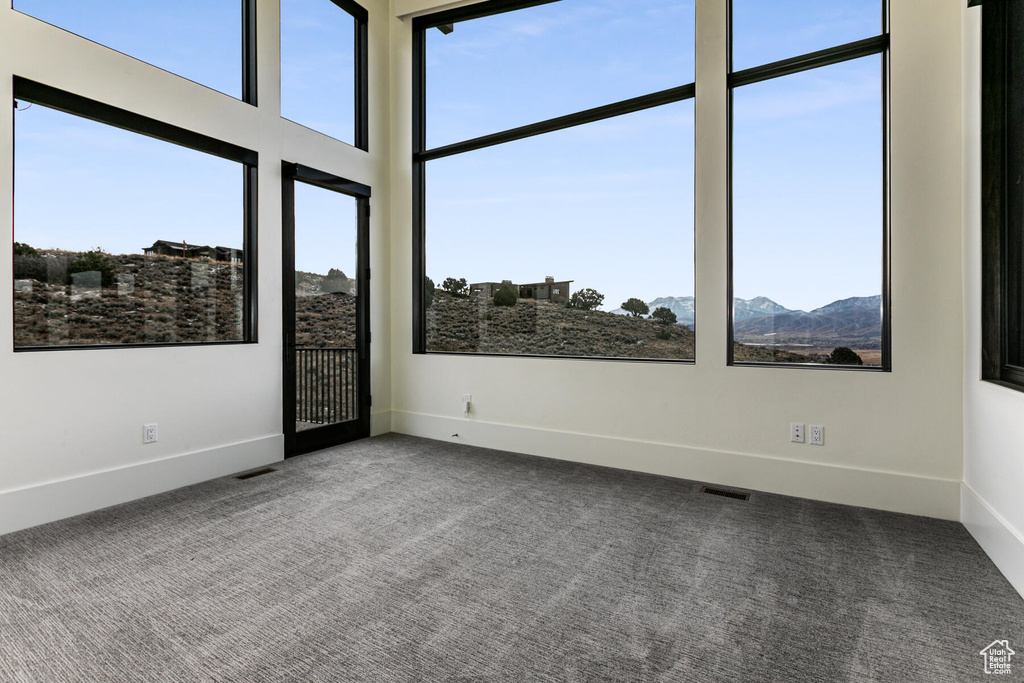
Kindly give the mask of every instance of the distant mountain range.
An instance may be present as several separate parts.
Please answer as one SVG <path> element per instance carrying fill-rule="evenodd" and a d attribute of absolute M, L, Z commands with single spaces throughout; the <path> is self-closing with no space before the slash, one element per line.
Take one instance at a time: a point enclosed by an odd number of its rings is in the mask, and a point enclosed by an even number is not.
<path fill-rule="evenodd" d="M 881 295 L 868 297 L 855 297 L 839 300 L 808 312 L 789 309 L 766 297 L 756 297 L 750 300 L 734 298 L 734 319 L 736 340 L 751 341 L 770 335 L 812 337 L 826 336 L 847 339 L 881 337 Z M 660 307 L 666 307 L 676 314 L 678 323 L 693 329 L 695 303 L 694 296 L 682 297 L 660 297 L 648 303 L 651 312 Z M 629 314 L 620 308 L 611 312 L 622 315 Z"/>

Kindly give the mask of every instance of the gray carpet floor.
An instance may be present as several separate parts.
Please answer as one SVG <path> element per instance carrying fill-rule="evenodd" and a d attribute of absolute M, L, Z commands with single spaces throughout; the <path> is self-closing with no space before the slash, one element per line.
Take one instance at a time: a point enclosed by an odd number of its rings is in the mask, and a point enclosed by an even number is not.
<path fill-rule="evenodd" d="M 289 460 L 273 473 L 245 480 L 229 477 L 0 537 L 0 680 L 44 682 L 495 681 L 986 681 L 980 649 L 1004 638 L 1020 653 L 1007 680 L 1024 680 L 1024 603 L 960 524 L 754 492 L 747 502 L 699 494 L 700 484 L 399 436 L 388 435 Z"/>

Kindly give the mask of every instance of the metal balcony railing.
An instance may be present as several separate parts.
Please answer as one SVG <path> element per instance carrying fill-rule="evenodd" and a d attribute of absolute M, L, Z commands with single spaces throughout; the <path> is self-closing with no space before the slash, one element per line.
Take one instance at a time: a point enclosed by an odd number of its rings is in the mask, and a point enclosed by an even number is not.
<path fill-rule="evenodd" d="M 357 354 L 355 348 L 321 348 L 299 347 L 296 351 L 296 421 L 313 424 L 329 424 L 357 419 L 358 411 Z"/>

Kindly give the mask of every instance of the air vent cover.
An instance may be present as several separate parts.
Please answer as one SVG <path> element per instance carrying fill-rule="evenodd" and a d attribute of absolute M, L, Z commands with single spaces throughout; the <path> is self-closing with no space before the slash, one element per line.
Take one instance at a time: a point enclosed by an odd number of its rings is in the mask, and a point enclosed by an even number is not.
<path fill-rule="evenodd" d="M 701 493 L 703 493 L 740 500 L 746 501 L 750 498 L 750 493 L 746 493 L 704 486 L 701 489 Z"/>
<path fill-rule="evenodd" d="M 239 475 L 235 477 L 236 479 L 243 480 L 259 476 L 273 472 L 278 471 L 274 468 L 267 467 L 265 468 Z"/>

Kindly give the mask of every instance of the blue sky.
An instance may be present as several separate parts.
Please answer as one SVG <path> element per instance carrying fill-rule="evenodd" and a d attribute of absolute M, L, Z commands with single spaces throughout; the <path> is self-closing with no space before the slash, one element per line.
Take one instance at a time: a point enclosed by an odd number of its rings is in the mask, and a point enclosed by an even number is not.
<path fill-rule="evenodd" d="M 536 281 L 549 274 L 605 293 L 607 310 L 629 297 L 687 296 L 693 294 L 693 102 L 689 101 L 428 163 L 428 274 L 435 279 Z M 735 95 L 735 292 L 740 297 L 768 296 L 789 307 L 808 310 L 839 298 L 877 294 L 881 287 L 881 130 L 879 58 L 871 58 L 738 89 Z M 459 24 L 451 35 L 428 31 L 428 145 L 436 146 L 687 83 L 694 79 L 693 0 L 564 0 L 547 5 Z M 241 237 L 241 172 L 235 164 L 34 107 L 16 116 L 16 239 L 40 246 L 134 252 L 156 237 L 235 246 Z M 175 4 L 118 0 L 15 0 L 14 8 L 236 97 L 241 93 L 239 0 L 184 0 Z M 283 115 L 349 142 L 352 138 L 352 19 L 327 0 L 282 0 Z M 743 68 L 878 34 L 881 12 L 878 0 L 734 0 L 735 67 Z M 312 194 L 303 223 L 345 233 L 354 227 L 354 211 L 325 207 Z M 352 248 L 334 256 L 326 249 L 309 249 L 305 270 L 351 269 Z M 65 189 L 61 206 L 48 201 L 55 181 Z"/>
<path fill-rule="evenodd" d="M 241 97 L 241 2 L 237 0 L 175 0 L 171 2 L 156 2 L 152 0 L 12 0 L 15 9 L 114 49 L 233 96 Z"/>
<path fill-rule="evenodd" d="M 242 247 L 242 174 L 241 165 L 23 102 L 16 116 L 16 240 L 38 247 L 83 251 L 99 246 L 111 253 L 136 253 L 156 239 L 186 240 L 190 243 Z M 237 0 L 177 0 L 173 3 L 131 0 L 14 0 L 15 9 L 237 98 L 241 97 L 241 2 Z M 282 116 L 349 143 L 354 139 L 353 66 L 354 19 L 328 0 L 282 0 Z M 355 203 L 351 198 L 307 186 L 297 187 L 297 268 L 324 273 L 334 266 L 351 275 L 355 270 Z M 54 187 L 62 187 L 62 202 L 53 202 Z"/>
<path fill-rule="evenodd" d="M 109 253 L 138 253 L 158 239 L 241 249 L 243 230 L 243 168 L 240 164 L 35 105 L 22 104 L 15 116 L 15 240 L 36 247 L 83 251 L 101 247 Z"/>
<path fill-rule="evenodd" d="M 693 295 L 693 102 L 689 101 L 427 163 L 427 273 L 438 282 L 451 275 L 474 281 L 537 281 L 547 275 L 574 280 L 573 288 L 592 287 L 605 294 L 606 311 L 631 298 Z M 789 308 L 813 309 L 841 298 L 881 293 L 881 155 L 880 60 L 873 58 L 738 89 L 735 96 L 734 289 L 739 297 L 769 296 Z M 456 24 L 454 33 L 427 32 L 427 147 L 435 147 L 694 81 L 694 6 L 691 0 L 567 0 L 552 4 Z M 735 0 L 735 68 L 758 65 L 878 34 L 882 24 L 878 1 Z"/>
<path fill-rule="evenodd" d="M 328 0 L 281 0 L 281 84 L 282 116 L 350 144 L 354 144 L 354 19 Z"/>
<path fill-rule="evenodd" d="M 296 181 L 295 186 L 295 257 L 297 270 L 325 274 L 332 268 L 340 269 L 350 278 L 354 278 L 356 273 L 357 202 L 353 197 Z"/>

